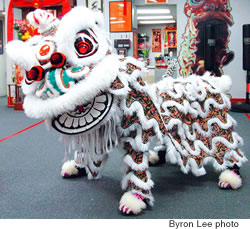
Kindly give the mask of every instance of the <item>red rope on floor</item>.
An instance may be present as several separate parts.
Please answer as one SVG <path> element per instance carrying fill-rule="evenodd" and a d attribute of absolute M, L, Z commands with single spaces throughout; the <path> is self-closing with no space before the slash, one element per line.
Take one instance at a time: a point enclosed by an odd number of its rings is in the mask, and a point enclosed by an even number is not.
<path fill-rule="evenodd" d="M 44 122 L 46 120 L 43 120 L 26 128 L 16 133 L 4 138 L 0 140 L 0 142 L 2 142 L 6 140 L 19 134 L 32 128 Z M 247 113 L 244 114 L 246 115 L 248 119 L 250 119 L 250 115 Z"/>
<path fill-rule="evenodd" d="M 2 142 L 6 140 L 19 134 L 23 132 L 36 126 L 44 122 L 46 120 L 43 120 L 39 122 L 24 129 L 16 133 L 4 138 L 0 140 L 0 142 Z"/>

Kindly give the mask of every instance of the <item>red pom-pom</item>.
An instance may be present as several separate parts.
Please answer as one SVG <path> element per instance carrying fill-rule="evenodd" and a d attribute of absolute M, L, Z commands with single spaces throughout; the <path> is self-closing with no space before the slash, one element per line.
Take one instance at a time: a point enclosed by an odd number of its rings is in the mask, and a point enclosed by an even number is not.
<path fill-rule="evenodd" d="M 50 60 L 52 67 L 56 68 L 60 68 L 64 66 L 66 62 L 66 58 L 62 53 L 56 52 L 52 54 Z"/>
<path fill-rule="evenodd" d="M 34 66 L 34 68 L 33 66 L 29 72 L 26 72 L 26 76 L 29 81 L 39 81 L 43 79 L 44 77 L 44 71 L 42 67 L 40 66 Z"/>

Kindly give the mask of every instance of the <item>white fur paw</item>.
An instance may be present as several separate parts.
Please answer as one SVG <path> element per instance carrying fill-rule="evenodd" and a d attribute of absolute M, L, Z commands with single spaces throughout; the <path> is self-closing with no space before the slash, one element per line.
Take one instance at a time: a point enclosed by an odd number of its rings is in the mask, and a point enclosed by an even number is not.
<path fill-rule="evenodd" d="M 156 151 L 149 150 L 149 162 L 154 165 L 155 164 L 159 161 L 159 158 L 158 153 L 154 152 Z"/>
<path fill-rule="evenodd" d="M 120 201 L 120 203 L 119 210 L 124 213 L 127 214 L 131 214 L 129 213 L 135 214 L 135 215 L 140 213 L 142 210 L 146 208 L 146 204 L 140 199 L 130 192 L 125 192 L 127 193 L 124 193 Z"/>
<path fill-rule="evenodd" d="M 224 170 L 219 177 L 219 181 L 218 185 L 219 187 L 224 189 L 228 189 L 232 188 L 233 189 L 237 189 L 241 187 L 242 185 L 242 180 L 240 176 L 231 170 Z"/>
<path fill-rule="evenodd" d="M 76 164 L 74 160 L 70 160 L 72 161 L 66 161 L 63 165 L 61 171 L 61 176 L 64 177 L 68 177 L 73 175 L 77 175 L 79 171 L 78 170 L 76 167 Z"/>

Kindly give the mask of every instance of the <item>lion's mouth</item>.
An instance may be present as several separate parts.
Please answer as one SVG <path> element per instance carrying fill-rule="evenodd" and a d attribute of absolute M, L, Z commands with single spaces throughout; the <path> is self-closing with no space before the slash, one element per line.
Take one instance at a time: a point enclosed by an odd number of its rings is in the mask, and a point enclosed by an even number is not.
<path fill-rule="evenodd" d="M 83 133 L 88 131 L 92 129 L 97 125 L 102 122 L 109 112 L 112 106 L 113 102 L 113 95 L 107 93 L 103 93 L 98 95 L 90 102 L 86 104 L 77 107 L 75 111 L 70 112 L 66 112 L 57 116 L 52 122 L 52 126 L 58 131 L 64 134 L 73 135 Z"/>
<path fill-rule="evenodd" d="M 210 11 L 208 12 L 203 12 L 199 14 L 194 17 L 194 23 L 198 23 L 207 21 L 211 19 L 226 23 L 227 24 L 230 26 L 234 25 L 233 24 L 233 19 L 229 13 L 228 12 L 216 11 Z"/>
<path fill-rule="evenodd" d="M 76 54 L 79 58 L 83 58 L 88 57 L 96 53 L 98 49 L 99 46 L 97 40 L 95 33 L 90 29 L 86 29 L 88 30 L 83 30 L 77 33 L 74 45 Z"/>

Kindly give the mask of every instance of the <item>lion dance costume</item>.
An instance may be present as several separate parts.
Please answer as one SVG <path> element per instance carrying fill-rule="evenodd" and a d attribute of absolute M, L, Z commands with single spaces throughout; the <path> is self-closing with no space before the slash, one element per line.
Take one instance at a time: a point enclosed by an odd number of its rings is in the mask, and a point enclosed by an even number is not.
<path fill-rule="evenodd" d="M 27 18 L 31 24 L 39 28 L 41 35 L 33 38 L 26 42 L 12 41 L 8 44 L 7 51 L 12 60 L 26 70 L 26 76 L 22 83 L 22 89 L 25 94 L 24 107 L 26 115 L 32 118 L 45 119 L 48 126 L 58 131 L 65 145 L 65 161 L 61 173 L 64 178 L 80 174 L 85 174 L 90 180 L 100 178 L 100 172 L 111 150 L 118 145 L 125 150 L 124 163 L 124 176 L 121 183 L 122 188 L 125 192 L 120 201 L 119 209 L 124 213 L 138 214 L 145 208 L 146 204 L 153 205 L 154 201 L 151 190 L 154 184 L 148 169 L 148 162 L 150 142 L 156 137 L 158 148 L 166 148 L 168 159 L 173 163 L 177 163 L 185 173 L 192 171 L 196 176 L 205 174 L 204 165 L 210 161 L 217 170 L 224 171 L 220 178 L 220 186 L 226 188 L 238 188 L 241 184 L 241 178 L 237 173 L 239 168 L 246 159 L 238 147 L 243 141 L 234 130 L 235 122 L 228 112 L 230 105 L 228 98 L 217 87 L 218 82 L 208 75 L 202 77 L 192 76 L 186 79 L 174 79 L 167 77 L 158 83 L 148 85 L 141 79 L 145 68 L 144 64 L 131 57 L 124 58 L 111 53 L 111 44 L 104 29 L 104 21 L 101 13 L 92 11 L 84 7 L 76 7 L 63 17 L 60 21 L 44 11 L 38 9 L 28 14 Z M 221 79 L 230 79 L 225 76 Z"/>

